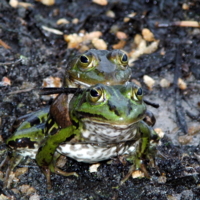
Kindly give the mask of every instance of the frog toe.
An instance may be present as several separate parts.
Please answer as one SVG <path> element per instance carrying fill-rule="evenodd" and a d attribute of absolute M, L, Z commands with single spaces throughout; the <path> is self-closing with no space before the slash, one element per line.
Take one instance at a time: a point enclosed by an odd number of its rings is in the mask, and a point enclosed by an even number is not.
<path fill-rule="evenodd" d="M 147 170 L 145 165 L 143 164 L 142 160 L 138 160 L 138 162 L 137 162 L 131 166 L 128 172 L 125 177 L 121 180 L 120 185 L 121 185 L 129 179 L 131 175 L 134 178 L 144 178 L 142 177 L 150 178 L 150 176 Z"/>
<path fill-rule="evenodd" d="M 79 175 L 75 172 L 66 172 L 62 170 L 57 167 L 55 167 L 54 170 L 55 170 L 54 173 L 65 176 L 71 176 L 72 175 L 78 177 Z"/>

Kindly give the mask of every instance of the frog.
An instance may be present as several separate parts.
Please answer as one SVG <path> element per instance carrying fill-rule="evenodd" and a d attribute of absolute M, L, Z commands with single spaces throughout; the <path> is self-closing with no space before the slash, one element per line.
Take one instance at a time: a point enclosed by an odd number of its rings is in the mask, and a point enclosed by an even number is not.
<path fill-rule="evenodd" d="M 91 49 L 83 53 L 73 56 L 69 61 L 65 70 L 64 87 L 71 88 L 81 88 L 88 87 L 95 84 L 100 83 L 108 85 L 112 85 L 123 84 L 128 82 L 131 76 L 131 69 L 128 64 L 128 55 L 122 50 L 110 50 L 112 51 L 104 50 Z M 18 130 L 20 130 L 33 127 L 47 120 L 49 113 L 62 128 L 70 125 L 69 115 L 67 115 L 68 111 L 68 106 L 73 94 L 68 94 L 62 93 L 56 98 L 50 106 L 47 106 L 37 111 L 31 113 L 31 115 L 26 115 L 17 119 L 13 127 L 12 132 L 13 133 Z"/>
<path fill-rule="evenodd" d="M 148 158 L 155 154 L 155 147 L 159 138 L 152 128 L 143 121 L 146 111 L 146 104 L 142 101 L 143 94 L 142 89 L 130 82 L 123 85 L 108 86 L 100 84 L 84 89 L 76 93 L 70 102 L 69 107 L 69 114 L 72 125 L 62 129 L 54 120 L 48 120 L 48 124 L 42 123 L 29 129 L 22 129 L 18 131 L 14 135 L 7 139 L 6 143 L 12 150 L 13 155 L 10 161 L 10 164 L 7 170 L 4 183 L 4 187 L 9 187 L 7 181 L 10 172 L 13 171 L 22 158 L 29 156 L 31 158 L 36 160 L 38 164 L 46 175 L 48 189 L 51 189 L 50 173 L 52 172 L 66 176 L 73 175 L 77 176 L 76 172 L 64 172 L 55 166 L 55 161 L 61 154 L 74 159 L 80 162 L 93 163 L 121 155 L 127 155 L 127 159 L 134 163 L 125 179 L 126 181 L 134 169 L 139 169 L 144 158 Z M 99 153 L 92 158 L 90 153 L 80 156 L 79 154 L 88 150 L 92 151 L 96 151 Z M 23 144 L 21 141 L 23 135 Z M 53 156 L 55 151 L 57 155 Z"/>
<path fill-rule="evenodd" d="M 87 87 L 91 85 L 95 84 L 99 82 L 110 85 L 115 84 L 122 84 L 128 81 L 131 75 L 131 69 L 128 65 L 128 56 L 124 51 L 120 50 L 114 50 L 112 51 L 92 49 L 86 52 L 75 56 L 68 62 L 65 74 L 65 80 L 64 87 L 73 87 L 78 88 Z M 7 142 L 11 148 L 17 149 L 21 146 L 24 150 L 24 154 L 34 159 L 35 153 L 32 155 L 28 150 L 30 146 L 34 147 L 34 152 L 37 152 L 41 142 L 45 137 L 44 132 L 40 132 L 42 126 L 43 130 L 46 122 L 50 115 L 57 122 L 60 127 L 66 127 L 71 124 L 68 114 L 68 105 L 73 95 L 60 94 L 56 99 L 51 106 L 47 106 L 37 111 L 30 113 L 19 118 L 15 122 L 13 126 L 11 131 L 12 135 L 10 137 Z M 23 158 L 23 156 L 14 156 L 16 161 L 14 162 L 19 163 Z M 12 170 L 16 165 L 12 165 L 8 170 Z"/>
<path fill-rule="evenodd" d="M 129 82 L 122 85 L 113 85 L 111 86 L 100 84 L 86 88 L 81 92 L 74 94 L 69 104 L 69 115 L 72 124 L 62 129 L 52 118 L 47 125 L 47 136 L 45 141 L 38 150 L 36 157 L 36 161 L 46 176 L 48 188 L 51 188 L 50 172 L 52 172 L 66 176 L 74 175 L 77 176 L 76 172 L 64 172 L 56 167 L 54 158 L 55 152 L 62 155 L 69 157 L 79 162 L 94 163 L 110 159 L 117 156 L 125 156 L 126 159 L 132 163 L 132 165 L 128 173 L 120 183 L 124 183 L 135 170 L 141 169 L 148 178 L 148 173 L 143 164 L 143 159 L 148 159 L 153 160 L 156 145 L 159 140 L 158 134 L 154 131 L 152 127 L 145 123 L 143 119 L 146 113 L 146 105 L 143 100 L 143 92 L 141 88 L 133 83 Z"/>

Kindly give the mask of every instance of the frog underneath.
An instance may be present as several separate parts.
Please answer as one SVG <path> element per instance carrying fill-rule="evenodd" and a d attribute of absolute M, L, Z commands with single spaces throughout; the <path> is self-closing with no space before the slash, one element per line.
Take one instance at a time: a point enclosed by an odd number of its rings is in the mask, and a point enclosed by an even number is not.
<path fill-rule="evenodd" d="M 155 145 L 159 139 L 158 135 L 143 120 L 146 110 L 146 106 L 142 99 L 143 96 L 142 89 L 130 82 L 124 85 L 108 86 L 99 84 L 84 90 L 80 93 L 75 94 L 69 105 L 69 113 L 72 125 L 60 130 L 58 125 L 51 120 L 47 122 L 48 135 L 46 140 L 37 153 L 36 160 L 38 164 L 46 175 L 49 188 L 50 186 L 50 171 L 64 175 L 72 175 L 72 172 L 68 173 L 60 172 L 53 163 L 53 156 L 55 151 L 81 162 L 94 163 L 105 160 L 121 155 L 125 155 L 130 162 L 134 163 L 125 179 L 126 180 L 134 170 L 141 168 L 143 158 L 144 159 L 152 159 L 155 149 Z M 55 131 L 55 135 L 51 133 Z"/>

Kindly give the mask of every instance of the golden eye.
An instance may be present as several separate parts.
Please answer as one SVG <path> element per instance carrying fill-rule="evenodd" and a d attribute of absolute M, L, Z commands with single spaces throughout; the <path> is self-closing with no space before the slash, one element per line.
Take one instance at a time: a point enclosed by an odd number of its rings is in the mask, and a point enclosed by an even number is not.
<path fill-rule="evenodd" d="M 133 91 L 133 95 L 132 96 L 135 101 L 141 101 L 143 97 L 143 92 L 142 88 L 134 88 Z"/>
<path fill-rule="evenodd" d="M 138 96 L 142 96 L 143 95 L 143 91 L 142 88 L 139 88 L 137 91 L 136 95 Z"/>
<path fill-rule="evenodd" d="M 104 97 L 103 93 L 102 88 L 98 86 L 99 87 L 95 87 L 89 90 L 88 98 L 91 103 L 95 103 L 99 102 L 97 103 L 104 101 L 104 99 L 103 95 Z"/>
<path fill-rule="evenodd" d="M 128 57 L 126 53 L 124 53 L 121 58 L 121 60 L 122 64 L 126 66 L 127 64 L 128 66 Z"/>
<path fill-rule="evenodd" d="M 143 96 L 143 92 L 142 88 L 139 87 L 133 83 L 129 82 L 127 85 L 123 86 L 122 87 L 121 92 L 122 90 L 122 93 L 126 95 L 127 98 L 132 99 L 132 100 L 137 102 L 138 101 L 142 101 Z"/>
<path fill-rule="evenodd" d="M 97 66 L 98 62 L 98 60 L 96 56 L 90 52 L 85 52 L 87 53 L 83 54 L 79 57 L 78 64 L 79 69 L 85 71 L 89 70 L 96 66 Z"/>
<path fill-rule="evenodd" d="M 114 62 L 116 65 L 119 65 L 123 68 L 121 69 L 126 69 L 126 68 L 128 65 L 128 57 L 126 53 L 124 51 L 120 50 L 114 50 L 108 54 L 107 57 L 110 61 Z"/>
<path fill-rule="evenodd" d="M 81 55 L 80 60 L 81 62 L 85 64 L 85 63 L 89 63 L 89 60 L 87 56 L 83 55 Z"/>

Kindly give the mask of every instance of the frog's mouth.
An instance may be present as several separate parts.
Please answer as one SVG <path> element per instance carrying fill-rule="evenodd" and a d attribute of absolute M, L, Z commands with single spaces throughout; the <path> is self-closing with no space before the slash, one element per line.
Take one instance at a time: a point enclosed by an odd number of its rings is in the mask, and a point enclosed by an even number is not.
<path fill-rule="evenodd" d="M 76 84 L 81 86 L 81 88 L 84 88 L 92 86 L 91 85 L 81 81 L 75 79 L 74 82 Z"/>

